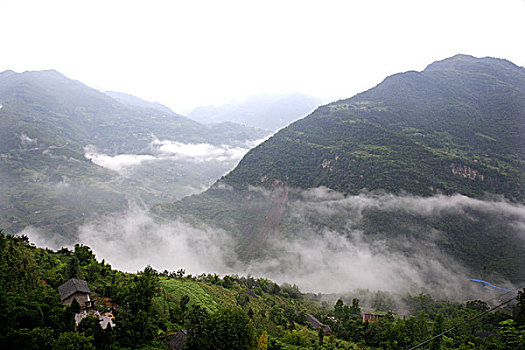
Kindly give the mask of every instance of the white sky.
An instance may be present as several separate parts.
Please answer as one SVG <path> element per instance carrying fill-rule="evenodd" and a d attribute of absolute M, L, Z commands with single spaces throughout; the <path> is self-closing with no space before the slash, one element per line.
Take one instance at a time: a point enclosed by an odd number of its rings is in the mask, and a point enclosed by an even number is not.
<path fill-rule="evenodd" d="M 525 0 L 431 0 L 303 1 L 196 0 L 172 1 L 92 0 L 86 1 L 64 0 L 0 0 L 0 71 L 10 69 L 19 72 L 27 70 L 55 69 L 69 77 L 101 90 L 122 91 L 165 104 L 177 112 L 184 113 L 199 105 L 220 104 L 257 93 L 288 92 L 298 91 L 328 100 L 350 97 L 377 84 L 388 75 L 406 70 L 422 70 L 430 63 L 459 53 L 506 58 L 518 65 L 525 66 Z"/>

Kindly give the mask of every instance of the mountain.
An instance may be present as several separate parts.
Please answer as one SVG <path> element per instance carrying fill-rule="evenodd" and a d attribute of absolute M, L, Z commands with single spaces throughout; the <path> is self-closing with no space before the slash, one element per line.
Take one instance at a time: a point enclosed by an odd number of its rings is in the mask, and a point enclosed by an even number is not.
<path fill-rule="evenodd" d="M 525 201 L 524 173 L 525 137 L 525 70 L 507 61 L 489 58 L 479 59 L 469 56 L 459 55 L 450 59 L 432 64 L 422 72 L 407 72 L 389 77 L 376 87 L 349 99 L 335 102 L 319 108 L 309 116 L 285 128 L 247 155 L 235 170 L 225 177 L 224 182 L 234 186 L 259 185 L 262 178 L 285 181 L 288 186 L 304 188 L 323 186 L 345 193 L 356 193 L 365 188 L 369 190 L 381 189 L 396 193 L 403 191 L 426 196 L 438 193 L 459 193 L 479 198 L 486 192 L 500 194 L 514 201 Z"/>
<path fill-rule="evenodd" d="M 157 204 L 153 212 L 165 217 L 183 216 L 213 223 L 232 232 L 237 239 L 237 250 L 247 261 L 272 257 L 289 239 L 311 241 L 311 231 L 317 237 L 326 237 L 327 232 L 335 232 L 344 239 L 339 245 L 355 251 L 354 259 L 359 260 L 359 251 L 367 251 L 379 261 L 399 261 L 406 259 L 421 271 L 429 269 L 428 262 L 434 260 L 451 271 L 465 267 L 467 274 L 501 277 L 516 281 L 525 281 L 525 271 L 521 268 L 524 256 L 525 192 L 525 70 L 506 60 L 458 55 L 429 65 L 423 72 L 411 71 L 390 76 L 377 86 L 353 97 L 321 106 L 308 116 L 289 125 L 246 154 L 237 167 L 204 193 L 186 198 L 180 202 Z M 328 247 L 327 260 L 341 253 L 333 247 Z M 439 271 L 425 277 L 435 281 Z M 317 242 L 320 250 L 326 242 L 322 240 Z M 412 272 L 404 278 L 414 278 Z"/>
<path fill-rule="evenodd" d="M 121 103 L 130 107 L 137 107 L 155 109 L 162 112 L 170 114 L 175 114 L 172 110 L 165 106 L 157 102 L 152 102 L 146 101 L 137 97 L 133 95 L 121 92 L 111 91 L 106 91 L 105 94 L 116 100 Z"/>
<path fill-rule="evenodd" d="M 202 123 L 216 123 L 228 121 L 260 128 L 275 131 L 287 125 L 292 122 L 305 116 L 312 112 L 316 107 L 320 105 L 320 100 L 313 97 L 298 93 L 286 95 L 259 95 L 253 96 L 242 102 L 232 103 L 221 106 L 211 106 L 199 107 L 192 111 L 187 117 Z"/>
<path fill-rule="evenodd" d="M 130 200 L 146 206 L 160 200 L 175 200 L 183 196 L 200 191 L 233 167 L 252 143 L 266 135 L 267 131 L 231 124 L 205 126 L 164 108 L 157 108 L 130 95 L 116 94 L 122 102 L 52 70 L 18 73 L 7 71 L 0 74 L 0 118 L 2 125 L 0 132 L 0 227 L 15 233 L 27 226 L 32 225 L 63 237 L 71 237 L 78 225 L 91 215 L 112 213 L 127 208 Z M 204 158 L 208 150 L 214 151 L 215 158 Z"/>

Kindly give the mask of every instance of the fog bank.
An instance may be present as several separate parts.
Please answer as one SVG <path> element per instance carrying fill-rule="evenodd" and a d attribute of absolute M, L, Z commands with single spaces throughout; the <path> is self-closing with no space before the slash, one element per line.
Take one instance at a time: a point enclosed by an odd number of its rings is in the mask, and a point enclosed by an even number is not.
<path fill-rule="evenodd" d="M 425 237 L 423 242 L 408 236 L 398 236 L 394 245 L 385 236 L 367 237 L 356 225 L 363 217 L 363 212 L 372 208 L 383 212 L 402 211 L 422 217 L 438 217 L 451 213 L 468 215 L 473 210 L 502 217 L 517 237 L 525 238 L 525 206 L 501 200 L 486 201 L 458 195 L 450 196 L 421 197 L 366 193 L 347 197 L 324 188 L 319 188 L 306 191 L 296 191 L 296 198 L 288 203 L 288 214 L 301 226 L 293 235 L 277 237 L 267 241 L 269 251 L 266 258 L 248 262 L 241 261 L 236 252 L 236 244 L 230 232 L 203 224 L 193 225 L 180 219 L 167 222 L 156 219 L 147 211 L 135 207 L 126 213 L 97 217 L 80 227 L 78 237 L 80 242 L 91 247 L 99 259 L 104 258 L 116 268 L 131 272 L 143 269 L 148 264 L 159 270 L 177 270 L 182 267 L 190 274 L 212 273 L 248 275 L 265 277 L 280 283 L 295 283 L 304 291 L 331 293 L 342 293 L 357 289 L 363 289 L 418 293 L 431 287 L 431 293 L 454 298 L 468 290 L 479 288 L 467 280 L 472 277 L 466 268 L 439 249 L 435 243 L 442 233 L 435 230 L 420 233 Z M 319 224 L 318 218 L 329 220 L 333 217 L 343 221 L 338 225 L 330 227 Z M 38 231 L 25 231 L 36 244 L 41 244 Z M 512 287 L 504 280 L 502 285 Z"/>

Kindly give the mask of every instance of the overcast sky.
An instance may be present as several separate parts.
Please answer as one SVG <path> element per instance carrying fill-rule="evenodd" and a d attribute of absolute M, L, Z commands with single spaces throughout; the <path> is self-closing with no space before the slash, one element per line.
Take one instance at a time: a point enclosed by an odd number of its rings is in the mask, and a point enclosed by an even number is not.
<path fill-rule="evenodd" d="M 186 113 L 196 106 L 224 103 L 258 93 L 273 93 L 302 92 L 328 101 L 348 97 L 374 86 L 390 74 L 410 70 L 423 70 L 429 63 L 460 53 L 504 58 L 525 67 L 525 0 L 451 0 L 429 1 L 420 0 L 314 1 L 185 0 L 115 1 L 0 0 L 0 71 L 11 69 L 16 71 L 54 69 L 97 89 L 122 91 L 165 104 L 177 112 Z"/>

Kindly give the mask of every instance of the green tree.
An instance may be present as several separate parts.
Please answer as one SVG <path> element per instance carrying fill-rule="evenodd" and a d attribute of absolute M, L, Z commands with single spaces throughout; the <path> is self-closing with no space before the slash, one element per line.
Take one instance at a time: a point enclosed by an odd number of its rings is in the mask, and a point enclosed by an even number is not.
<path fill-rule="evenodd" d="M 88 337 L 81 333 L 75 332 L 65 332 L 60 334 L 54 348 L 56 350 L 95 350 L 95 348 L 91 342 L 93 339 L 92 337 Z"/>
<path fill-rule="evenodd" d="M 185 348 L 192 350 L 198 350 L 203 348 L 206 339 L 206 321 L 209 316 L 205 309 L 198 305 L 194 305 L 194 307 L 190 311 L 187 318 L 187 323 L 186 325 L 188 333 L 188 337 L 185 346 Z"/>
<path fill-rule="evenodd" d="M 267 350 L 268 346 L 268 335 L 266 331 L 263 331 L 260 335 L 256 340 L 256 349 L 259 350 Z"/>
<path fill-rule="evenodd" d="M 324 331 L 323 327 L 319 327 L 318 334 L 318 339 L 320 344 L 322 345 L 324 341 Z"/>
<path fill-rule="evenodd" d="M 28 243 L 25 238 L 7 235 L 0 233 L 0 266 L 1 270 L 0 277 L 0 285 L 4 287 L 7 292 L 15 292 L 22 295 L 26 295 L 41 287 L 39 272 L 33 252 L 24 248 Z"/>
<path fill-rule="evenodd" d="M 76 298 L 73 298 L 73 299 L 70 305 L 66 307 L 65 311 L 64 312 L 64 318 L 66 326 L 66 330 L 73 331 L 75 330 L 76 324 L 75 319 L 75 315 L 80 312 L 80 306 Z"/>
<path fill-rule="evenodd" d="M 77 258 L 80 266 L 86 266 L 92 263 L 92 262 L 96 262 L 96 260 L 95 256 L 90 247 L 82 245 L 83 244 L 76 244 L 75 243 L 73 256 Z"/>
<path fill-rule="evenodd" d="M 500 327 L 499 331 L 500 337 L 499 341 L 500 345 L 499 349 L 518 349 L 522 350 L 525 349 L 525 326 L 518 326 L 514 320 L 510 319 L 500 323 Z"/>
<path fill-rule="evenodd" d="M 2 349 L 14 349 L 41 350 L 54 349 L 56 342 L 54 338 L 53 330 L 49 328 L 41 328 L 37 327 L 32 329 L 23 328 L 21 329 L 11 330 L 7 335 L 0 335 L 0 343 Z"/>
<path fill-rule="evenodd" d="M 134 314 L 130 309 L 124 308 L 120 308 L 116 317 L 116 325 L 117 323 L 116 331 L 117 341 L 123 345 L 135 347 L 144 344 L 153 339 L 156 333 L 154 324 L 152 318 L 153 315 L 144 310 L 140 310 Z"/>
<path fill-rule="evenodd" d="M 444 321 L 444 317 L 442 313 L 438 313 L 434 321 L 432 331 L 432 336 L 435 336 L 445 331 Z M 430 342 L 429 348 L 432 350 L 437 350 L 441 349 L 441 344 L 442 340 L 441 337 L 440 337 Z"/>
<path fill-rule="evenodd" d="M 199 342 L 201 346 L 200 349 L 218 350 L 225 349 L 223 350 L 233 349 L 244 350 L 254 349 L 256 345 L 255 340 L 255 335 L 254 330 L 249 318 L 243 310 L 234 306 L 233 308 L 225 308 L 218 311 L 207 317 L 204 323 L 204 334 L 201 333 L 201 338 Z"/>
<path fill-rule="evenodd" d="M 340 321 L 344 320 L 345 317 L 344 312 L 344 303 L 342 299 L 340 298 L 339 298 L 336 303 L 334 307 L 334 315 L 337 320 Z"/>
<path fill-rule="evenodd" d="M 81 277 L 81 273 L 79 261 L 77 257 L 76 256 L 72 256 L 67 264 L 66 274 L 66 278 L 68 279 L 73 278 L 79 278 Z"/>
<path fill-rule="evenodd" d="M 105 331 L 101 326 L 98 318 L 93 316 L 87 316 L 82 320 L 77 328 L 77 331 L 82 333 L 87 336 L 93 339 L 92 343 L 97 350 L 104 350 L 111 349 L 113 341 L 113 330 L 109 324 Z"/>
<path fill-rule="evenodd" d="M 183 295 L 179 301 L 179 304 L 180 312 L 184 314 L 188 309 L 188 304 L 190 300 L 190 299 L 188 295 Z"/>
<path fill-rule="evenodd" d="M 121 306 L 116 315 L 116 323 L 120 326 L 116 327 L 117 338 L 119 342 L 125 345 L 133 345 L 142 344 L 152 339 L 156 333 L 154 320 L 158 318 L 153 306 L 153 298 L 159 292 L 158 281 L 158 276 L 155 270 L 151 266 L 147 266 L 144 271 L 140 272 L 127 287 L 120 291 L 118 298 L 121 300 Z"/>
<path fill-rule="evenodd" d="M 518 300 L 517 304 L 514 309 L 514 321 L 516 322 L 517 326 L 525 326 L 525 289 L 524 287 L 523 291 L 519 291 L 516 299 Z"/>
<path fill-rule="evenodd" d="M 350 308 L 350 313 L 353 315 L 359 315 L 361 314 L 361 310 L 359 304 L 359 299 L 355 298 L 352 301 L 352 305 Z"/>

